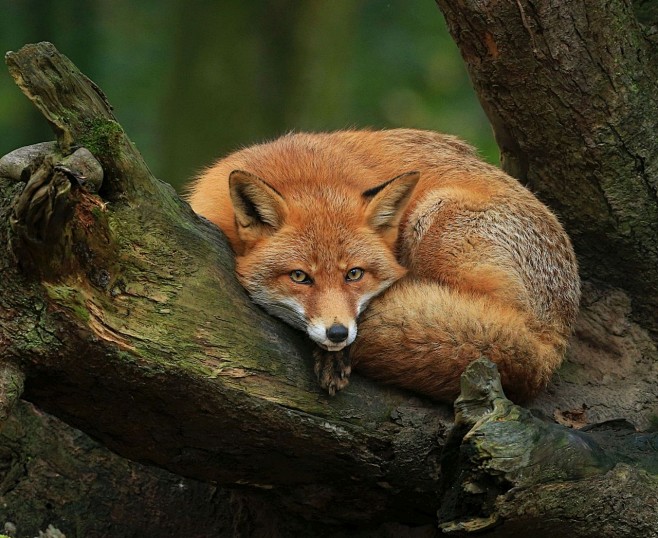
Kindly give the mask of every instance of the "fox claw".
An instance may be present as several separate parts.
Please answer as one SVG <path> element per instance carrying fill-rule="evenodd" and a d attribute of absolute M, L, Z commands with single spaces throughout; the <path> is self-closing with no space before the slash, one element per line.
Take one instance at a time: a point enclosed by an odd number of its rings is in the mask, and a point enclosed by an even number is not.
<path fill-rule="evenodd" d="M 337 391 L 341 390 L 349 384 L 349 376 L 351 372 L 351 361 L 349 356 L 349 352 L 347 347 L 339 351 L 334 352 L 325 350 L 318 347 L 314 351 L 315 364 L 314 370 L 320 385 L 324 389 L 333 397 Z"/>

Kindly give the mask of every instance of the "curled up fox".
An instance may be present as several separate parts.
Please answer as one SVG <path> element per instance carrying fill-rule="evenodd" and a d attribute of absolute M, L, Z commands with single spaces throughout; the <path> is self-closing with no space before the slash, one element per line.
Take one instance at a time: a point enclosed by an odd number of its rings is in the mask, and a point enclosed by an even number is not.
<path fill-rule="evenodd" d="M 352 367 L 368 376 L 449 402 L 458 395 L 460 375 L 470 362 L 484 355 L 498 365 L 504 387 L 513 400 L 526 400 L 542 389 L 562 360 L 578 308 L 580 289 L 576 260 L 570 241 L 555 216 L 522 185 L 498 169 L 479 160 L 469 146 L 454 137 L 420 130 L 399 129 L 379 131 L 344 131 L 329 133 L 297 133 L 235 152 L 207 169 L 192 186 L 189 199 L 194 210 L 222 228 L 236 255 L 236 275 L 253 300 L 274 315 L 303 331 L 317 344 L 315 369 L 321 385 L 332 394 L 346 386 Z"/>

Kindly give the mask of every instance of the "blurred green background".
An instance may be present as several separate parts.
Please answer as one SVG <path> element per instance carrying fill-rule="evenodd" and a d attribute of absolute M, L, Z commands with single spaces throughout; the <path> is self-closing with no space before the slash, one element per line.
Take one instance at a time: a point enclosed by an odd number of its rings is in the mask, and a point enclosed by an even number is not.
<path fill-rule="evenodd" d="M 0 50 L 16 50 L 27 42 L 51 41 L 104 90 L 114 107 L 116 115 L 157 176 L 180 188 L 189 178 L 217 158 L 237 148 L 293 130 L 330 130 L 351 127 L 417 127 L 457 134 L 477 147 L 486 160 L 497 163 L 498 153 L 488 123 L 476 99 L 458 51 L 433 0 L 0 0 Z M 0 155 L 24 145 L 54 138 L 45 122 L 19 91 L 5 69 L 0 71 Z"/>

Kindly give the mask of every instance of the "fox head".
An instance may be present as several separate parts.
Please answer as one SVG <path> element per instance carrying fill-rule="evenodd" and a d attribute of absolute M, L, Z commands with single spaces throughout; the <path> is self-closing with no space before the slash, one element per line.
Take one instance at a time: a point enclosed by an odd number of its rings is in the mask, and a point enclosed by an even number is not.
<path fill-rule="evenodd" d="M 357 319 L 370 300 L 404 275 L 406 271 L 397 261 L 394 253 L 400 221 L 419 177 L 419 172 L 410 172 L 396 177 L 364 192 L 355 192 L 346 186 L 330 187 L 308 182 L 284 196 L 264 180 L 248 172 L 237 170 L 230 174 L 229 182 L 237 232 L 242 247 L 237 249 L 236 268 L 237 276 L 254 301 L 273 315 L 306 332 L 316 344 L 330 351 L 337 351 L 352 343 L 357 335 Z"/>

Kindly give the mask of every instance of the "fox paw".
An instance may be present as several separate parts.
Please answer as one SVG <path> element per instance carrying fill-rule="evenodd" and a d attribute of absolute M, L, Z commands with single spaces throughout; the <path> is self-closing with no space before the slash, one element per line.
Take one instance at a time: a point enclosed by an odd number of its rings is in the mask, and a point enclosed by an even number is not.
<path fill-rule="evenodd" d="M 348 347 L 338 351 L 328 351 L 317 347 L 313 352 L 315 360 L 314 370 L 320 385 L 324 389 L 333 397 L 337 391 L 341 390 L 349 384 L 349 376 L 351 372 L 351 362 Z"/>

